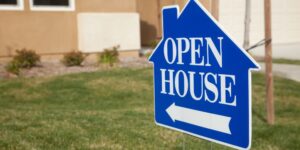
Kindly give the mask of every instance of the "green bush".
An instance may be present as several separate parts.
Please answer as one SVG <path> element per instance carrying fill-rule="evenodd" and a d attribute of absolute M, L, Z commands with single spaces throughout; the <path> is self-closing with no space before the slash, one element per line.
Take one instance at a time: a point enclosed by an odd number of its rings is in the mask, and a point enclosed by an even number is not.
<path fill-rule="evenodd" d="M 115 47 L 114 47 L 111 49 L 105 49 L 104 52 L 100 53 L 99 58 L 99 63 L 108 64 L 111 66 L 112 66 L 119 61 L 118 56 L 119 56 L 118 49 L 119 47 L 117 46 Z"/>
<path fill-rule="evenodd" d="M 21 67 L 22 68 L 28 68 L 28 69 L 33 67 L 37 65 L 38 62 L 40 62 L 40 56 L 37 54 L 32 50 L 23 49 L 21 50 L 16 50 L 16 55 L 14 56 L 12 61 L 8 63 L 9 64 L 5 67 L 7 71 L 14 74 L 19 75 Z"/>
<path fill-rule="evenodd" d="M 64 55 L 63 60 L 62 58 L 62 63 L 66 66 L 80 66 L 84 60 L 85 59 L 85 55 L 81 52 L 75 51 L 71 51 L 73 52 L 70 52 Z"/>
<path fill-rule="evenodd" d="M 20 68 L 31 68 L 37 65 L 38 62 L 40 62 L 40 57 L 36 52 L 32 50 L 23 49 L 21 50 L 17 50 L 16 52 L 17 54 L 13 57 L 13 61 L 15 61 L 14 63 L 19 65 Z"/>
<path fill-rule="evenodd" d="M 13 60 L 14 61 L 9 62 L 5 67 L 6 71 L 13 74 L 18 75 L 20 74 L 20 68 L 21 68 L 19 63 L 18 62 Z"/>
<path fill-rule="evenodd" d="M 156 39 L 158 40 L 154 40 L 150 42 L 150 47 L 154 49 L 154 47 L 155 49 L 158 44 L 159 44 L 160 40 Z"/>
<path fill-rule="evenodd" d="M 144 55 L 148 60 L 152 54 L 152 50 L 151 52 L 144 53 L 146 54 Z"/>

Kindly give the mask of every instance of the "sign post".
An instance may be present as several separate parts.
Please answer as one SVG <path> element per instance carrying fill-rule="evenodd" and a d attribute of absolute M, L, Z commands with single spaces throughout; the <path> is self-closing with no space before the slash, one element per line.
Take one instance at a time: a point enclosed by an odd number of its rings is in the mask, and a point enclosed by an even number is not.
<path fill-rule="evenodd" d="M 251 110 L 251 70 L 257 70 L 260 68 L 253 58 L 228 35 L 221 26 L 197 0 L 190 0 L 180 13 L 178 6 L 164 7 L 162 11 L 163 29 L 162 39 L 152 54 L 149 59 L 154 65 L 154 97 L 155 121 L 157 125 L 192 135 L 201 138 L 238 149 L 249 149 L 251 146 L 252 121 Z"/>

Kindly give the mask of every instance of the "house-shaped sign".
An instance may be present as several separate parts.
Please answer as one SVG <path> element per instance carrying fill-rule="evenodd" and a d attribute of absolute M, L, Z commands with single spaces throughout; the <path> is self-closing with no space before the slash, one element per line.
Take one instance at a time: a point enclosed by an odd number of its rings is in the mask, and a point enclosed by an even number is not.
<path fill-rule="evenodd" d="M 150 61 L 154 63 L 154 78 L 155 118 L 156 124 L 205 139 L 239 149 L 250 149 L 251 143 L 251 70 L 259 69 L 259 65 L 239 46 L 233 40 L 223 29 L 219 24 L 197 0 L 190 0 L 180 14 L 178 6 L 171 6 L 163 8 L 163 38 L 158 45 L 150 57 Z"/>

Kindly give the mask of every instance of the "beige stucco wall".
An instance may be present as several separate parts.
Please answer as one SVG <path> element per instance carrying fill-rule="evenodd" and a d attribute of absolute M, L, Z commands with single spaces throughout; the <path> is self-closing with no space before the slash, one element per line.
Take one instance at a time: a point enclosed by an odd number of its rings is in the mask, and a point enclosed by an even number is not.
<path fill-rule="evenodd" d="M 43 11 L 31 11 L 29 7 L 29 0 L 24 0 L 24 5 L 25 7 L 23 11 L 6 11 L 0 10 L 0 57 L 12 55 L 16 49 L 26 48 L 35 50 L 40 54 L 51 54 L 64 53 L 70 51 L 74 49 L 78 49 L 77 26 L 77 13 L 82 12 L 136 12 L 136 0 L 75 0 L 76 4 L 75 6 L 76 10 L 74 11 L 61 11 L 57 12 Z"/>
<path fill-rule="evenodd" d="M 140 0 L 77 0 L 76 5 L 76 10 L 79 12 L 136 12 L 137 6 L 137 2 L 135 2 Z"/>
<path fill-rule="evenodd" d="M 81 51 L 90 53 L 95 52 L 102 52 L 106 49 L 111 48 L 115 46 L 119 46 L 119 52 L 123 51 L 134 50 L 140 50 L 141 46 L 140 35 L 140 21 L 138 13 L 124 13 L 126 12 L 118 13 L 101 13 L 79 13 L 77 17 L 78 33 L 78 39 L 79 48 Z"/>
<path fill-rule="evenodd" d="M 61 11 L 57 12 L 47 11 L 31 11 L 29 7 L 29 0 L 24 0 L 24 5 L 25 7 L 23 11 L 6 11 L 0 10 L 0 57 L 12 55 L 16 49 L 26 48 L 35 50 L 40 54 L 61 54 L 78 48 L 78 38 L 77 17 L 78 13 L 87 12 L 136 12 L 140 13 L 141 39 L 143 45 L 148 44 L 152 41 L 161 36 L 161 7 L 168 5 L 172 5 L 177 2 L 181 8 L 184 6 L 187 0 L 75 0 L 75 11 L 69 11 L 65 12 Z M 211 0 L 198 0 L 202 3 L 210 10 L 211 4 Z"/>
<path fill-rule="evenodd" d="M 11 54 L 15 49 L 26 48 L 33 49 L 41 53 L 54 53 L 61 52 L 77 48 L 76 27 L 75 17 L 76 17 L 74 13 L 51 13 L 45 12 L 41 13 L 19 12 L 0 12 L 0 55 L 3 56 Z"/>
<path fill-rule="evenodd" d="M 140 19 L 141 29 L 141 37 L 142 45 L 146 45 L 148 44 L 157 37 L 158 37 L 159 29 L 158 30 L 159 26 L 158 16 L 159 6 L 156 0 L 138 0 L 137 3 L 137 9 L 140 15 L 141 21 Z"/>
<path fill-rule="evenodd" d="M 76 12 L 34 12 L 29 10 L 29 0 L 25 0 L 24 7 L 25 5 L 24 11 L 0 11 L 0 56 L 5 56 L 13 54 L 14 50 L 24 48 L 33 49 L 40 53 L 55 53 L 62 52 L 73 49 L 77 48 L 76 28 L 77 28 L 75 20 L 76 18 Z"/>
<path fill-rule="evenodd" d="M 273 42 L 274 44 L 295 43 L 299 43 L 300 41 L 300 5 L 300 0 L 290 0 L 286 1 L 280 0 L 272 0 L 272 26 Z M 244 28 L 245 6 L 245 1 L 235 0 L 227 0 L 225 1 L 220 1 L 220 22 L 225 28 L 237 41 L 241 45 L 243 44 Z M 251 12 L 250 35 L 250 41 L 251 45 L 256 43 L 264 38 L 264 5 L 263 1 L 259 0 L 252 0 L 251 5 Z"/>
<path fill-rule="evenodd" d="M 273 58 L 299 59 L 300 52 L 299 48 L 300 42 L 300 0 L 272 0 L 272 31 L 273 53 Z M 220 22 L 224 27 L 241 46 L 243 44 L 244 30 L 245 5 L 245 1 L 237 0 L 228 0 L 224 1 L 220 1 Z M 264 38 L 264 2 L 261 0 L 251 0 L 251 12 L 250 35 L 250 45 L 253 45 Z M 251 53 L 258 56 L 264 56 L 264 46 L 251 50 Z"/>
<path fill-rule="evenodd" d="M 161 22 L 161 10 L 164 6 L 173 5 L 177 5 L 182 9 L 186 4 L 188 0 L 137 0 L 137 10 L 140 15 L 141 21 L 141 31 L 142 45 L 148 45 L 153 41 L 158 38 L 161 37 L 161 31 L 162 33 L 161 27 L 162 23 Z M 211 11 L 212 1 L 212 0 L 200 0 L 198 1 L 203 4 L 208 10 L 209 11 Z M 213 1 L 217 1 L 215 0 L 213 0 Z"/>

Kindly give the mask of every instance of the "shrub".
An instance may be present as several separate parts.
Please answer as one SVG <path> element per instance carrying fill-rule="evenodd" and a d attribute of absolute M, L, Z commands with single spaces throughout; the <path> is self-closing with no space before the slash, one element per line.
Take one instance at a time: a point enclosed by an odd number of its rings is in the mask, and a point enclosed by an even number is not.
<path fill-rule="evenodd" d="M 152 51 L 150 51 L 144 54 L 146 55 L 144 55 L 148 60 L 152 54 Z"/>
<path fill-rule="evenodd" d="M 12 61 L 8 63 L 6 67 L 5 66 L 6 71 L 7 71 L 14 74 L 19 75 L 21 67 L 22 68 L 31 68 L 37 65 L 38 62 L 40 62 L 40 57 L 39 55 L 34 52 L 36 51 L 23 49 L 21 50 L 16 50 L 16 55 L 14 56 Z"/>
<path fill-rule="evenodd" d="M 40 57 L 35 51 L 31 50 L 21 49 L 23 50 L 17 50 L 16 53 L 17 53 L 16 56 L 13 57 L 12 64 L 19 65 L 20 68 L 31 68 L 37 65 L 38 62 L 40 62 Z"/>
<path fill-rule="evenodd" d="M 156 39 L 158 40 L 154 40 L 150 42 L 150 47 L 154 49 L 154 47 L 155 49 L 158 44 L 159 44 L 160 40 Z"/>
<path fill-rule="evenodd" d="M 6 71 L 13 74 L 18 75 L 20 74 L 20 68 L 21 68 L 19 63 L 18 62 L 13 60 L 14 61 L 9 62 L 5 67 Z"/>
<path fill-rule="evenodd" d="M 119 47 L 117 46 L 115 47 L 114 47 L 111 49 L 105 49 L 104 52 L 100 53 L 99 58 L 99 63 L 110 64 L 108 65 L 112 66 L 117 62 L 119 61 L 118 56 L 119 56 L 118 49 Z"/>
<path fill-rule="evenodd" d="M 70 52 L 64 55 L 63 60 L 62 58 L 62 63 L 66 66 L 80 66 L 84 60 L 85 59 L 85 55 L 81 52 L 75 51 L 71 51 L 73 52 Z"/>

